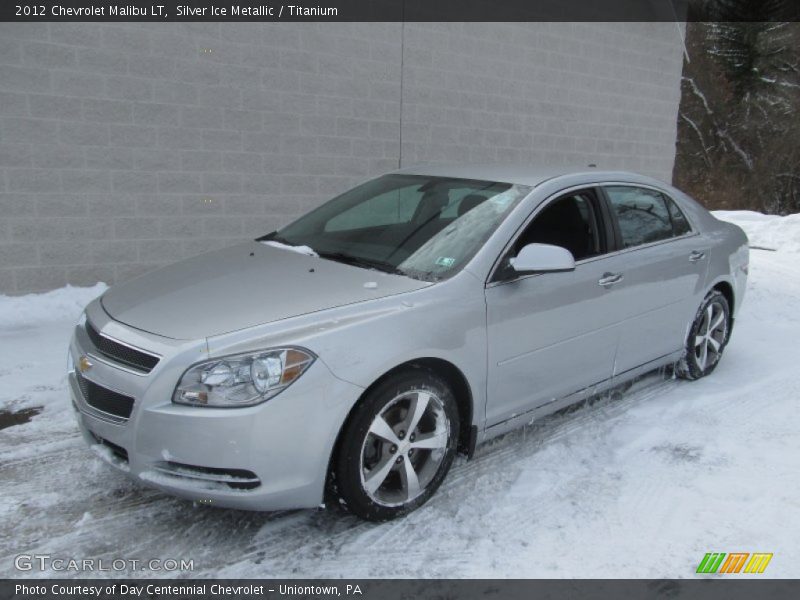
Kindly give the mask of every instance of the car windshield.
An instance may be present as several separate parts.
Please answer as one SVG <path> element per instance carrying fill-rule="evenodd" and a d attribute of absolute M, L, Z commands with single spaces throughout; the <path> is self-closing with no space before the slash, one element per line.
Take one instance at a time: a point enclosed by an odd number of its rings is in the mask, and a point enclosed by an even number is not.
<path fill-rule="evenodd" d="M 507 215 L 532 190 L 528 186 L 486 181 L 415 175 L 391 174 L 369 181 L 340 195 L 280 230 L 259 239 L 288 245 L 308 247 L 324 258 L 433 281 L 452 276 L 468 262 Z"/>

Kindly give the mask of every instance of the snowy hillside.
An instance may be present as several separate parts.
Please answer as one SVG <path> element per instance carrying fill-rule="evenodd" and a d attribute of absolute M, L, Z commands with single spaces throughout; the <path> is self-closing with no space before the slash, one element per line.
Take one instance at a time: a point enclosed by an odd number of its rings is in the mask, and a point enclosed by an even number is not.
<path fill-rule="evenodd" d="M 774 557 L 763 577 L 800 577 L 800 371 L 797 367 L 800 329 L 800 215 L 773 218 L 745 211 L 718 214 L 743 226 L 751 237 L 752 249 L 748 293 L 726 354 L 713 376 L 692 383 L 650 376 L 619 397 L 601 398 L 592 405 L 554 417 L 481 447 L 473 461 L 460 460 L 432 502 L 403 520 L 377 525 L 323 510 L 257 514 L 195 506 L 131 483 L 96 458 L 79 438 L 69 403 L 64 375 L 67 341 L 81 306 L 104 289 L 67 289 L 21 298 L 0 297 L 0 409 L 16 412 L 43 407 L 29 422 L 0 429 L 0 576 L 15 576 L 13 557 L 22 553 L 42 553 L 57 557 L 194 559 L 196 576 L 291 577 L 692 577 L 705 552 L 774 552 Z"/>

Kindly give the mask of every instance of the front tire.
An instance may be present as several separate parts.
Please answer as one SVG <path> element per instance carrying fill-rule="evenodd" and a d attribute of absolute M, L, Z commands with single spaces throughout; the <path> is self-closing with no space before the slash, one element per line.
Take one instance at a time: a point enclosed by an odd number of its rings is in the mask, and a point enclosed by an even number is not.
<path fill-rule="evenodd" d="M 695 380 L 708 375 L 715 370 L 729 339 L 730 331 L 730 306 L 725 296 L 719 290 L 713 290 L 707 294 L 696 315 L 690 329 L 685 348 L 684 355 L 678 365 L 677 374 L 684 379 Z"/>
<path fill-rule="evenodd" d="M 334 467 L 335 491 L 345 509 L 364 519 L 375 521 L 389 520 L 410 512 L 425 503 L 438 488 L 452 465 L 458 442 L 459 416 L 455 398 L 447 382 L 429 369 L 415 368 L 389 377 L 368 393 L 345 426 Z"/>

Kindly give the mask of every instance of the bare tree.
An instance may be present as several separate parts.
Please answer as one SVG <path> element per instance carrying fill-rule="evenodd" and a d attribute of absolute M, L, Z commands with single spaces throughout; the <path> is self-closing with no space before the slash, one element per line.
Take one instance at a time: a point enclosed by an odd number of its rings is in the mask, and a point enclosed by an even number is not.
<path fill-rule="evenodd" d="M 779 214 L 800 211 L 800 51 L 800 23 L 773 20 L 787 5 L 787 0 L 766 0 L 762 2 L 743 0 L 713 0 L 707 8 L 711 16 L 751 20 L 689 23 L 687 27 L 687 59 L 684 65 L 674 181 L 712 208 L 750 209 Z"/>

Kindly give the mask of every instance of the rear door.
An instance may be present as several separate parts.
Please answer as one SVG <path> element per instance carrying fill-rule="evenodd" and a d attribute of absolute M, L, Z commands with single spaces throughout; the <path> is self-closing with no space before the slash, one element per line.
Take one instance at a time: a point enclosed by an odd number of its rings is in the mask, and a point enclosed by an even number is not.
<path fill-rule="evenodd" d="M 604 196 L 614 220 L 616 245 L 614 270 L 623 277 L 616 286 L 615 301 L 621 303 L 628 315 L 621 329 L 614 373 L 619 374 L 682 349 L 690 322 L 697 307 L 708 265 L 709 244 L 693 228 L 674 200 L 659 190 L 642 185 L 602 185 Z"/>

